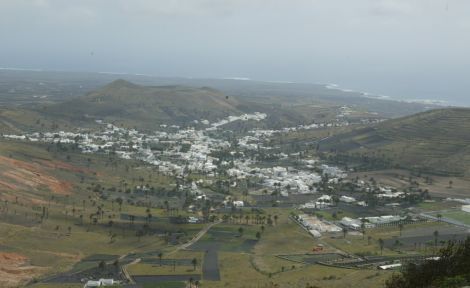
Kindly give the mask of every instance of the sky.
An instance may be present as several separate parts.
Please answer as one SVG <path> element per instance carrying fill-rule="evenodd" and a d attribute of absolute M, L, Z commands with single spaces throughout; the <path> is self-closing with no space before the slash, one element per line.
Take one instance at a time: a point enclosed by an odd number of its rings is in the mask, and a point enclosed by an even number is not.
<path fill-rule="evenodd" d="M 209 78 L 243 77 L 258 80 L 321 83 L 335 83 L 341 87 L 404 99 L 431 99 L 446 100 L 453 104 L 470 105 L 470 1 L 466 0 L 81 0 L 0 0 L 0 67 L 30 68 L 52 70 L 139 73 L 161 76 Z"/>

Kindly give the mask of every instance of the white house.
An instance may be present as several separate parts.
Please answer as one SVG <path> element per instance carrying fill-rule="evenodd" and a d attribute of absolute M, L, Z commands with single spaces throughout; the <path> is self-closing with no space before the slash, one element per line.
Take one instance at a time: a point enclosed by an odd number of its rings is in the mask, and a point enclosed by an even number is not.
<path fill-rule="evenodd" d="M 101 284 L 101 286 L 112 286 L 116 284 L 116 283 L 117 282 L 112 279 L 100 279 L 99 281 Z"/>
<path fill-rule="evenodd" d="M 241 208 L 244 207 L 244 202 L 242 201 L 233 201 L 233 206 L 237 208 Z"/>
<path fill-rule="evenodd" d="M 84 286 L 84 288 L 100 287 L 101 286 L 101 282 L 99 281 L 89 280 Z"/>
<path fill-rule="evenodd" d="M 381 270 L 387 270 L 400 268 L 403 265 L 399 263 L 395 263 L 397 264 L 382 265 L 378 267 Z"/>
<path fill-rule="evenodd" d="M 352 197 L 346 196 L 342 195 L 344 196 L 342 196 L 338 199 L 342 202 L 348 203 L 352 203 L 356 202 L 356 199 Z"/>

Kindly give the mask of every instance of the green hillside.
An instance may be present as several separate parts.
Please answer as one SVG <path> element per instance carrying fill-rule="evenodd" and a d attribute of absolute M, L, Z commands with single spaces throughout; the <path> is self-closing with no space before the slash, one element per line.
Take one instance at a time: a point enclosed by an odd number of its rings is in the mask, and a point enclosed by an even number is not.
<path fill-rule="evenodd" d="M 127 126 L 136 126 L 146 128 L 150 128 L 156 124 L 167 123 L 183 124 L 198 119 L 206 119 L 211 120 L 242 113 L 237 109 L 238 104 L 236 100 L 210 88 L 197 88 L 181 86 L 140 86 L 124 80 L 117 80 L 99 89 L 84 96 L 50 106 L 45 109 L 47 113 L 77 120 L 94 118 L 110 121 Z"/>
<path fill-rule="evenodd" d="M 468 175 L 470 171 L 470 109 L 458 108 L 440 109 L 421 113 L 411 116 L 387 121 L 372 127 L 354 130 L 350 132 L 334 136 L 322 141 L 319 148 L 333 159 L 337 161 L 354 160 L 363 164 L 387 167 L 397 167 L 418 170 L 446 175 Z"/>

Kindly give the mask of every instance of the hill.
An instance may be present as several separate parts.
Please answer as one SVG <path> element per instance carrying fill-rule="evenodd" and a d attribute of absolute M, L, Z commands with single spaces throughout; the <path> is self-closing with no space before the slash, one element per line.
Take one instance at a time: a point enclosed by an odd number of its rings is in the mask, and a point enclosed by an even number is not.
<path fill-rule="evenodd" d="M 373 168 L 388 168 L 395 167 L 415 170 L 437 174 L 462 176 L 470 174 L 470 109 L 458 108 L 448 108 L 429 111 L 406 117 L 386 121 L 371 127 L 364 128 L 333 136 L 321 142 L 319 149 L 333 159 L 337 161 L 355 160 L 361 164 Z"/>
<path fill-rule="evenodd" d="M 76 120 L 93 118 L 100 119 L 128 126 L 135 126 L 149 128 L 158 124 L 168 123 L 183 124 L 198 119 L 204 119 L 213 120 L 242 112 L 236 107 L 240 104 L 234 99 L 218 91 L 207 87 L 199 88 L 180 86 L 140 86 L 124 80 L 117 80 L 95 91 L 83 96 L 44 108 L 46 112 L 58 116 L 72 118 Z"/>

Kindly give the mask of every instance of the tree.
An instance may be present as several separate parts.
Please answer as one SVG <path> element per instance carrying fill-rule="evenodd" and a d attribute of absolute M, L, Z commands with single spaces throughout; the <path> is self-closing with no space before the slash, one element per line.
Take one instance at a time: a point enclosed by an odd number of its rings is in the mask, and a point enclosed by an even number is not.
<path fill-rule="evenodd" d="M 238 231 L 241 237 L 242 236 L 243 236 L 244 229 L 242 228 L 244 227 L 239 227 Z"/>
<path fill-rule="evenodd" d="M 159 252 L 158 255 L 159 260 L 160 264 L 159 262 L 160 266 L 162 266 L 162 261 L 163 253 L 161 252 Z"/>
<path fill-rule="evenodd" d="M 138 237 L 138 241 L 140 241 L 141 237 L 144 236 L 144 233 L 142 229 L 140 229 L 136 231 L 136 236 Z"/>
<path fill-rule="evenodd" d="M 346 237 L 348 231 L 347 228 L 343 227 L 342 231 L 343 233 L 343 238 L 347 238 Z"/>
<path fill-rule="evenodd" d="M 167 214 L 168 214 L 170 209 L 169 203 L 166 199 L 164 202 L 164 203 Z"/>
<path fill-rule="evenodd" d="M 106 264 L 103 260 L 99 262 L 98 267 L 100 270 L 104 270 L 106 266 Z"/>
<path fill-rule="evenodd" d="M 378 238 L 380 239 L 378 240 L 381 252 L 381 256 L 383 254 L 384 244 L 384 240 L 382 238 Z"/>
<path fill-rule="evenodd" d="M 439 233 L 436 229 L 433 233 L 434 239 L 434 246 L 436 250 L 437 247 Z"/>
<path fill-rule="evenodd" d="M 404 224 L 403 223 L 399 223 L 398 227 L 399 225 L 399 234 L 401 238 L 402 235 L 402 231 L 404 227 Z"/>
<path fill-rule="evenodd" d="M 365 238 L 366 230 L 366 226 L 364 221 L 360 221 L 362 222 L 361 225 L 361 229 L 363 236 L 363 241 Z"/>
<path fill-rule="evenodd" d="M 196 267 L 198 262 L 197 258 L 193 258 L 191 262 L 193 266 L 193 270 L 196 270 Z"/>
<path fill-rule="evenodd" d="M 443 216 L 441 215 L 443 214 L 438 213 L 437 216 L 439 223 L 441 221 Z"/>
<path fill-rule="evenodd" d="M 461 287 L 470 285 L 468 277 L 470 273 L 470 258 L 467 256 L 470 255 L 470 238 L 467 238 L 464 242 L 450 241 L 447 246 L 440 250 L 436 259 L 419 263 L 420 264 L 413 263 L 403 266 L 402 273 L 395 273 L 391 278 L 386 281 L 386 288 L 414 288 L 418 287 L 423 288 L 428 287 L 451 288 Z"/>
<path fill-rule="evenodd" d="M 261 237 L 261 233 L 259 231 L 256 233 L 256 237 L 258 241 L 259 241 Z"/>

